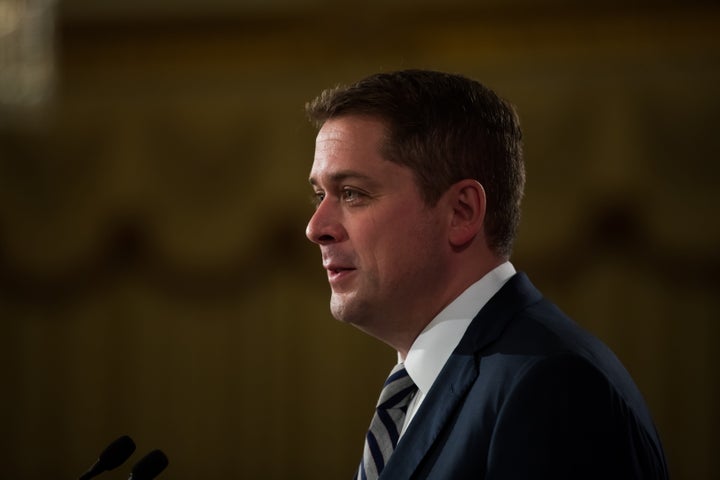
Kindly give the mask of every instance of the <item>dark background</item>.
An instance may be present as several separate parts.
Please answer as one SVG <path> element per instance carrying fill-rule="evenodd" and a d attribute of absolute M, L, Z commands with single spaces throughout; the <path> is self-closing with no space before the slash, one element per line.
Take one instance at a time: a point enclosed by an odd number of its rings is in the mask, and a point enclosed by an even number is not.
<path fill-rule="evenodd" d="M 617 351 L 643 391 L 663 439 L 672 476 L 676 479 L 718 479 L 719 382 L 716 352 L 720 334 L 716 305 L 720 270 L 718 210 L 718 135 L 720 103 L 720 10 L 710 2 L 530 1 L 390 1 L 349 4 L 326 1 L 113 1 L 69 0 L 56 4 L 49 94 L 41 102 L 23 103 L 6 95 L 0 114 L 0 478 L 17 479 L 77 478 L 110 440 L 127 432 L 140 449 L 128 465 L 101 478 L 126 478 L 130 464 L 152 448 L 163 448 L 172 463 L 161 479 L 229 479 L 350 478 L 358 462 L 364 433 L 383 379 L 396 358 L 391 349 L 329 317 L 329 292 L 316 248 L 303 237 L 312 210 L 307 179 L 315 134 L 304 118 L 303 104 L 322 89 L 376 72 L 413 67 L 440 69 L 476 77 L 516 104 L 524 127 L 528 181 L 523 221 L 513 260 L 548 296 Z M 0 27 L 0 46 L 12 41 Z"/>

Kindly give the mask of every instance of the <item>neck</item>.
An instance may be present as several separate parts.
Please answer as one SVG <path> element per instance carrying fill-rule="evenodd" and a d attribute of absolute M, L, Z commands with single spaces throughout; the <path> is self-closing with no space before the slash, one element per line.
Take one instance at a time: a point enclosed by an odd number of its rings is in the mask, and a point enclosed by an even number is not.
<path fill-rule="evenodd" d="M 414 312 L 401 312 L 394 322 L 389 322 L 384 325 L 390 327 L 381 332 L 366 332 L 387 344 L 397 351 L 402 361 L 406 358 L 408 352 L 419 335 L 436 316 L 472 285 L 496 268 L 508 260 L 507 258 L 493 257 L 482 264 L 482 268 L 477 268 L 471 271 L 467 270 L 467 263 L 465 268 L 457 271 L 448 280 L 445 285 L 439 293 L 416 307 Z M 439 280 L 438 284 L 443 284 Z"/>

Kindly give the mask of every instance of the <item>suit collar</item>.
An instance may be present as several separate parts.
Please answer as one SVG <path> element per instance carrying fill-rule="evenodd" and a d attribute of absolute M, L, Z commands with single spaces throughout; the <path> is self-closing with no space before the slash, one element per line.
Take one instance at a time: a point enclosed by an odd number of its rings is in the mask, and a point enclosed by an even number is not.
<path fill-rule="evenodd" d="M 474 354 L 497 339 L 517 312 L 525 309 L 530 305 L 536 303 L 542 299 L 542 295 L 532 284 L 525 273 L 519 272 L 510 279 L 474 318 L 457 348 L 453 354 Z"/>
<path fill-rule="evenodd" d="M 392 479 L 410 478 L 442 431 L 443 427 L 476 379 L 478 374 L 476 354 L 497 339 L 511 320 L 515 313 L 540 300 L 542 296 L 535 288 L 524 273 L 517 273 L 502 288 L 476 315 L 459 344 L 448 360 L 398 445 L 382 473 L 381 478 Z"/>
<path fill-rule="evenodd" d="M 502 286 L 514 276 L 516 272 L 514 266 L 509 262 L 505 262 L 489 272 L 471 285 L 440 312 L 425 328 L 417 337 L 411 347 L 404 362 L 405 368 L 423 395 L 427 394 L 433 384 L 452 353 L 459 344 L 473 319 L 495 294 L 501 290 Z"/>

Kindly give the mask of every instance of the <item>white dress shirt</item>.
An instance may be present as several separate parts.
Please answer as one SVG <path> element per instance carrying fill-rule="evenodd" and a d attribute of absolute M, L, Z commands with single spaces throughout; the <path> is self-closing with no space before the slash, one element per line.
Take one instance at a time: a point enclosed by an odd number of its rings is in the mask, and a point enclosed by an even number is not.
<path fill-rule="evenodd" d="M 437 315 L 418 336 L 409 350 L 404 362 L 405 368 L 418 389 L 417 393 L 409 405 L 401 434 L 403 434 L 450 356 L 459 343 L 472 320 L 483 307 L 517 271 L 510 262 L 504 262 L 469 287 Z"/>

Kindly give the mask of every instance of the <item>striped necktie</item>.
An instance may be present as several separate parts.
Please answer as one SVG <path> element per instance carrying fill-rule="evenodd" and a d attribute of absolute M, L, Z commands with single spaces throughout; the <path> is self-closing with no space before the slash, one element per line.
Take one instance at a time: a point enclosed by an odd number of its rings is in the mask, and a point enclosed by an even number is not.
<path fill-rule="evenodd" d="M 418 389 L 405 369 L 403 364 L 399 363 L 394 367 L 385 383 L 376 407 L 376 410 L 367 433 L 362 460 L 355 480 L 373 480 L 378 478 L 384 467 L 397 445 L 409 403 Z"/>

